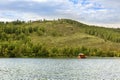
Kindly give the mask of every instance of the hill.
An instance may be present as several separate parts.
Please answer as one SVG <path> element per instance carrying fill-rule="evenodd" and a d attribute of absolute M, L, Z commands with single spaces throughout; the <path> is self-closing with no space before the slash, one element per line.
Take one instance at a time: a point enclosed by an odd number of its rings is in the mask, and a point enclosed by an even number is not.
<path fill-rule="evenodd" d="M 37 21 L 31 21 L 27 22 L 16 20 L 18 21 L 8 22 L 0 22 L 0 57 L 75 57 L 81 52 L 87 55 L 87 56 L 91 56 L 110 57 L 120 57 L 120 29 L 107 28 L 94 26 L 90 26 L 73 20 L 67 19 L 57 19 L 59 20 L 47 21 L 49 20 Z"/>

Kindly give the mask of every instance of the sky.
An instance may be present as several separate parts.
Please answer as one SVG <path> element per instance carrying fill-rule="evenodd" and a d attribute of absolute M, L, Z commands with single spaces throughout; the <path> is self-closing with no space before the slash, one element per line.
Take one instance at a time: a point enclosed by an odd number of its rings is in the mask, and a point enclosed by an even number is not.
<path fill-rule="evenodd" d="M 26 21 L 31 20 L 49 19 L 51 20 L 60 18 L 64 18 L 76 20 L 87 24 L 94 25 L 104 26 L 109 27 L 120 28 L 120 9 L 120 3 L 119 5 L 120 0 L 0 0 L 0 21 L 10 21 L 17 20 L 17 19 Z"/>

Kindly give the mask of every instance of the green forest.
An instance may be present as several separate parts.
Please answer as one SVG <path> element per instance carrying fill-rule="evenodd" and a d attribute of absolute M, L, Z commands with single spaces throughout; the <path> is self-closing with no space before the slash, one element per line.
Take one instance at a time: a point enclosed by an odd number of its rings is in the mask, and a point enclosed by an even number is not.
<path fill-rule="evenodd" d="M 106 28 L 98 26 L 92 26 L 85 24 L 69 19 L 48 20 L 43 19 L 45 20 L 32 21 L 28 21 L 28 22 L 16 20 L 17 21 L 7 22 L 0 22 L 0 57 L 4 57 L 8 58 L 8 57 L 12 58 L 16 57 L 25 58 L 35 58 L 54 57 L 58 57 L 56 58 L 63 57 L 71 57 L 69 58 L 76 57 L 79 53 L 83 53 L 88 56 L 107 57 L 120 57 L 120 29 L 118 28 Z"/>

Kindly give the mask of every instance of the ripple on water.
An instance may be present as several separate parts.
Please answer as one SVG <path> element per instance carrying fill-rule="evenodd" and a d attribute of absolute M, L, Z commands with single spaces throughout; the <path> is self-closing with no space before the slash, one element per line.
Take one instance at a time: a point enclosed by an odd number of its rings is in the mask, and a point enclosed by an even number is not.
<path fill-rule="evenodd" d="M 120 80 L 120 59 L 82 59 L 84 60 L 80 59 L 18 59 L 14 58 L 12 59 L 0 59 L 0 80 Z"/>

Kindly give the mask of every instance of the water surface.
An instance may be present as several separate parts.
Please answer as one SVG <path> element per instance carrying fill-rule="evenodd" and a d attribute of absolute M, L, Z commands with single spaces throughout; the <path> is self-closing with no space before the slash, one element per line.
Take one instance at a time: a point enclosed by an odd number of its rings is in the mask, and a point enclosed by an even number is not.
<path fill-rule="evenodd" d="M 0 59 L 0 80 L 120 80 L 120 59 L 27 59 L 13 58 L 9 58 L 7 59 Z"/>

